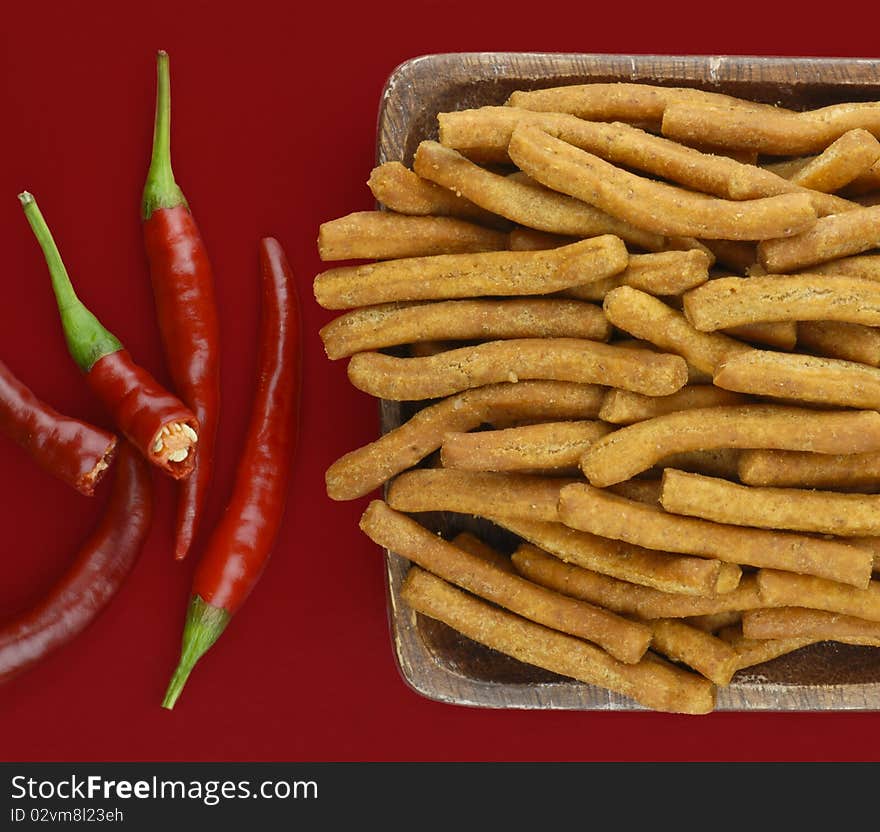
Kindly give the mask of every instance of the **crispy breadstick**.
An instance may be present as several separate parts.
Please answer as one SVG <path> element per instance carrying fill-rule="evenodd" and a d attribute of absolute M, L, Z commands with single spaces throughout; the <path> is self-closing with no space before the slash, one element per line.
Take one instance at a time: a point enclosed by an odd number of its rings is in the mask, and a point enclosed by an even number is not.
<path fill-rule="evenodd" d="M 529 295 L 549 293 L 616 274 L 626 268 L 628 257 L 624 242 L 614 235 L 603 235 L 549 251 L 525 252 L 488 252 L 473 254 L 455 254 L 397 259 L 367 265 L 338 267 L 318 274 L 313 284 L 315 298 L 322 307 L 330 309 L 344 309 L 393 301 L 449 299 L 490 295 Z"/>
<path fill-rule="evenodd" d="M 626 285 L 610 291 L 604 298 L 603 309 L 606 317 L 612 325 L 627 332 L 635 337 L 649 341 L 661 349 L 680 355 L 691 365 L 702 372 L 712 375 L 718 365 L 731 355 L 751 351 L 752 347 L 722 333 L 706 333 L 698 331 L 682 314 L 655 297 Z"/>
<path fill-rule="evenodd" d="M 595 301 L 601 300 L 615 288 L 626 285 L 653 295 L 674 296 L 700 285 L 709 279 L 709 258 L 707 254 L 697 249 L 630 255 L 628 267 L 617 275 L 587 284 L 572 287 L 561 292 L 563 296 Z"/>
<path fill-rule="evenodd" d="M 361 211 L 320 224 L 318 243 L 319 257 L 324 261 L 366 259 L 386 259 L 444 254 L 507 250 L 508 239 L 505 233 L 456 218 L 436 216 L 410 216 L 384 211 Z"/>
<path fill-rule="evenodd" d="M 506 231 L 510 224 L 507 220 L 490 213 L 448 190 L 421 178 L 399 161 L 391 161 L 378 166 L 372 170 L 367 184 L 376 200 L 390 210 L 403 214 L 411 215 L 456 217 Z"/>
<path fill-rule="evenodd" d="M 793 350 L 797 344 L 797 323 L 793 321 L 781 321 L 777 322 L 764 322 L 742 325 L 734 327 L 725 328 L 724 333 L 749 343 L 767 345 L 782 350 Z"/>
<path fill-rule="evenodd" d="M 819 218 L 813 226 L 784 239 L 764 239 L 758 245 L 759 262 L 769 272 L 786 272 L 803 269 L 810 266 L 850 255 L 855 255 L 880 246 L 880 205 L 874 205 Z"/>
<path fill-rule="evenodd" d="M 543 472 L 577 470 L 579 459 L 592 442 L 610 431 L 612 426 L 594 420 L 551 422 L 487 431 L 447 433 L 441 447 L 441 462 L 444 467 L 476 471 L 539 471 Z"/>
<path fill-rule="evenodd" d="M 711 450 L 691 451 L 673 454 L 665 457 L 658 463 L 657 468 L 661 469 L 669 467 L 690 472 L 728 479 L 736 479 L 738 475 L 738 461 L 741 450 L 729 448 Z M 613 489 L 617 486 L 608 486 Z"/>
<path fill-rule="evenodd" d="M 682 452 L 721 448 L 767 448 L 808 451 L 825 454 L 866 452 L 880 449 L 880 414 L 873 411 L 815 411 L 800 407 L 777 405 L 747 405 L 699 408 L 667 414 L 621 428 L 596 441 L 587 451 L 581 461 L 582 469 L 594 486 L 602 487 L 628 479 L 649 469 L 665 458 Z"/>
<path fill-rule="evenodd" d="M 819 153 L 849 130 L 862 128 L 875 135 L 880 135 L 880 104 L 871 102 L 838 104 L 799 113 L 780 110 L 764 110 L 760 112 L 741 107 L 737 108 L 694 102 L 669 102 L 664 110 L 661 129 L 664 136 L 686 142 L 707 142 L 723 147 L 755 150 L 762 154 L 786 156 Z"/>
<path fill-rule="evenodd" d="M 863 196 L 876 196 L 879 189 L 880 191 L 880 160 L 878 160 L 866 171 L 858 176 L 843 189 L 843 193 L 848 197 L 860 202 Z"/>
<path fill-rule="evenodd" d="M 831 144 L 820 154 L 809 161 L 790 176 L 789 181 L 802 186 L 826 193 L 836 192 L 870 169 L 873 164 L 880 158 L 880 142 L 868 131 L 861 129 L 855 129 L 845 133 Z"/>
<path fill-rule="evenodd" d="M 651 629 L 645 625 L 625 619 L 605 609 L 567 597 L 530 582 L 515 573 L 500 568 L 451 544 L 410 518 L 390 508 L 377 499 L 369 504 L 360 521 L 360 529 L 377 544 L 413 562 L 439 577 L 528 619 L 596 643 L 620 661 L 633 664 L 644 655 L 651 638 Z"/>
<path fill-rule="evenodd" d="M 713 557 L 741 565 L 785 569 L 803 574 L 817 575 L 859 587 L 865 587 L 870 579 L 873 559 L 868 551 L 834 540 L 826 540 L 805 535 L 736 526 L 671 514 L 653 506 L 629 500 L 606 490 L 579 483 L 564 486 L 559 493 L 558 516 L 563 523 L 575 529 L 649 548 Z"/>
<path fill-rule="evenodd" d="M 584 119 L 603 121 L 659 122 L 667 106 L 678 102 L 687 103 L 696 102 L 760 113 L 777 110 L 775 106 L 718 93 L 685 87 L 666 87 L 652 84 L 615 82 L 564 86 L 532 91 L 515 91 L 508 98 L 506 105 L 532 110 L 572 114 Z"/>
<path fill-rule="evenodd" d="M 478 557 L 500 569 L 510 572 L 516 571 L 510 557 L 500 552 L 472 533 L 464 531 L 457 534 L 452 540 L 453 545 L 469 553 Z"/>
<path fill-rule="evenodd" d="M 793 652 L 816 642 L 814 638 L 784 639 L 750 639 L 743 636 L 740 624 L 722 629 L 717 636 L 730 644 L 738 655 L 737 670 L 741 670 L 752 667 Z"/>
<path fill-rule="evenodd" d="M 880 326 L 880 284 L 859 278 L 841 275 L 817 275 L 811 274 L 781 275 L 771 274 L 746 278 L 734 277 L 718 278 L 687 292 L 683 297 L 684 314 L 697 330 L 708 332 L 729 327 L 765 321 L 788 321 L 827 320 Z"/>
<path fill-rule="evenodd" d="M 703 242 L 711 252 L 718 264 L 728 267 L 739 273 L 745 273 L 757 263 L 757 246 L 754 242 L 719 240 L 704 240 Z"/>
<path fill-rule="evenodd" d="M 634 664 L 619 662 L 603 650 L 577 638 L 555 631 L 492 606 L 465 593 L 424 570 L 414 567 L 409 572 L 401 589 L 401 598 L 415 611 L 441 621 L 471 639 L 521 661 L 582 682 L 599 686 L 631 698 L 640 705 L 657 710 L 680 713 L 707 713 L 713 711 L 715 700 L 714 687 L 708 680 L 665 663 L 646 657 Z"/>
<path fill-rule="evenodd" d="M 880 496 L 791 488 L 755 487 L 733 483 L 722 479 L 667 468 L 663 471 L 660 501 L 663 508 L 668 512 L 702 518 L 720 523 L 769 529 L 783 529 L 846 537 L 880 535 Z"/>
<path fill-rule="evenodd" d="M 735 565 L 708 558 L 685 556 L 650 550 L 578 531 L 560 523 L 510 518 L 488 518 L 493 522 L 563 561 L 636 585 L 685 596 L 713 597 L 718 594 L 731 592 L 739 583 L 742 576 L 741 570 Z"/>
<path fill-rule="evenodd" d="M 486 517 L 534 519 L 549 522 L 558 521 L 556 507 L 561 487 L 577 480 L 567 477 L 553 477 L 527 474 L 423 468 L 406 471 L 394 479 L 387 492 L 387 501 L 391 508 L 408 513 L 443 511 Z"/>
<path fill-rule="evenodd" d="M 739 665 L 737 653 L 729 644 L 709 633 L 692 626 L 682 620 L 672 619 L 661 619 L 651 622 L 652 635 L 651 648 L 675 661 L 683 663 L 716 684 L 722 686 L 729 684 Z"/>
<path fill-rule="evenodd" d="M 805 270 L 812 274 L 835 275 L 847 275 L 853 277 L 858 277 L 868 280 L 880 281 L 880 254 L 864 254 L 838 258 L 814 265 Z"/>
<path fill-rule="evenodd" d="M 874 491 L 880 489 L 880 453 L 874 452 L 844 454 L 816 453 L 780 450 L 756 450 L 742 451 L 738 465 L 738 477 L 745 484 L 759 486 L 795 487 Z"/>
<path fill-rule="evenodd" d="M 659 506 L 660 484 L 660 478 L 654 479 L 632 479 L 609 486 L 609 490 L 628 499 L 652 505 Z"/>
<path fill-rule="evenodd" d="M 530 580 L 560 592 L 604 607 L 622 614 L 634 615 L 646 620 L 666 618 L 688 618 L 694 616 L 728 614 L 732 612 L 760 607 L 762 603 L 758 595 L 757 580 L 753 574 L 744 575 L 738 586 L 728 592 L 707 596 L 668 592 L 618 579 L 562 560 L 530 544 L 521 544 L 511 556 L 511 561 L 519 573 Z"/>
<path fill-rule="evenodd" d="M 693 616 L 689 616 L 684 619 L 686 622 L 699 629 L 716 634 L 721 630 L 725 628 L 740 625 L 742 620 L 743 612 L 738 610 L 722 612 L 710 614 Z"/>
<path fill-rule="evenodd" d="M 607 340 L 612 330 L 600 307 L 585 302 L 558 298 L 525 298 L 501 300 L 457 300 L 416 303 L 394 303 L 360 308 L 337 317 L 319 331 L 327 356 L 332 359 L 344 358 L 359 352 L 428 340 L 452 340 L 562 337 Z"/>
<path fill-rule="evenodd" d="M 856 362 L 806 355 L 781 353 L 754 349 L 751 353 L 731 357 L 717 367 L 714 377 L 714 384 L 725 389 L 756 395 L 814 403 L 829 406 L 880 409 L 880 369 Z"/>
<path fill-rule="evenodd" d="M 447 432 L 472 430 L 484 422 L 506 422 L 523 419 L 570 419 L 593 418 L 597 415 L 604 389 L 598 386 L 552 381 L 528 381 L 515 384 L 507 383 L 482 387 L 454 396 L 424 408 L 398 427 L 373 442 L 347 453 L 328 468 L 325 479 L 328 496 L 335 500 L 350 500 L 366 495 L 400 472 L 415 465 L 440 447 Z"/>
<path fill-rule="evenodd" d="M 843 614 L 880 623 L 880 581 L 871 580 L 866 588 L 858 588 L 842 583 L 818 577 L 770 569 L 762 569 L 757 572 L 758 590 L 764 606 L 769 607 L 797 606 Z"/>
<path fill-rule="evenodd" d="M 693 190 L 727 199 L 751 199 L 801 191 L 808 195 L 817 213 L 824 215 L 854 208 L 855 204 L 839 197 L 808 190 L 773 173 L 719 154 L 716 149 L 707 152 L 658 136 L 624 123 L 606 123 L 586 120 L 560 112 L 537 112 L 511 107 L 484 107 L 477 109 L 442 113 L 438 116 L 440 144 L 468 155 L 476 152 L 480 157 L 507 161 L 510 138 L 517 126 L 524 125 L 539 129 L 556 138 L 625 168 L 639 170 L 661 179 L 677 183 Z"/>
<path fill-rule="evenodd" d="M 880 365 L 880 329 L 859 324 L 831 321 L 807 321 L 797 323 L 797 343 L 800 348 L 832 358 L 858 362 L 876 367 Z"/>
<path fill-rule="evenodd" d="M 743 635 L 749 638 L 774 639 L 791 638 L 811 638 L 822 641 L 837 641 L 851 644 L 855 643 L 870 646 L 880 646 L 880 622 L 871 621 L 827 611 L 795 607 L 780 607 L 748 611 L 743 615 L 742 624 Z"/>
<path fill-rule="evenodd" d="M 536 251 L 552 249 L 578 242 L 577 238 L 565 235 L 553 234 L 526 227 L 516 227 L 509 232 L 508 239 L 508 248 L 512 251 Z"/>
<path fill-rule="evenodd" d="M 793 193 L 742 201 L 720 199 L 638 176 L 553 137 L 534 127 L 521 125 L 514 130 L 508 150 L 513 161 L 534 179 L 551 188 L 582 200 L 637 227 L 659 234 L 742 240 L 759 240 L 786 237 L 805 231 L 815 224 L 817 215 L 808 194 Z"/>
<path fill-rule="evenodd" d="M 649 250 L 663 248 L 665 241 L 662 235 L 649 233 L 620 220 L 584 202 L 545 188 L 533 182 L 527 183 L 489 171 L 475 164 L 456 151 L 432 141 L 423 141 L 418 147 L 414 161 L 414 170 L 421 176 L 464 196 L 484 208 L 524 226 L 551 233 L 585 238 L 606 234 L 614 234 L 629 243 Z"/>
<path fill-rule="evenodd" d="M 744 405 L 749 401 L 744 395 L 722 389 L 710 384 L 688 385 L 668 396 L 651 397 L 625 390 L 611 389 L 605 394 L 599 413 L 599 420 L 615 424 L 627 425 L 668 413 L 697 408 L 727 405 Z"/>
<path fill-rule="evenodd" d="M 355 387 L 377 397 L 393 400 L 417 400 L 443 397 L 467 389 L 498 382 L 528 379 L 545 379 L 591 383 L 630 389 L 650 395 L 667 395 L 681 388 L 687 381 L 687 365 L 679 356 L 622 348 L 583 339 L 557 338 L 531 338 L 487 342 L 421 358 L 399 358 L 375 352 L 358 353 L 350 359 L 347 376 Z"/>

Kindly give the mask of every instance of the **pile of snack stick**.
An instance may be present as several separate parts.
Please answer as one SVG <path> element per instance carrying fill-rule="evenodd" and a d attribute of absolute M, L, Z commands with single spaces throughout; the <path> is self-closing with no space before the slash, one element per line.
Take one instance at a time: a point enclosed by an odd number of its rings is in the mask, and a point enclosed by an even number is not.
<path fill-rule="evenodd" d="M 503 105 L 438 114 L 439 141 L 422 141 L 409 168 L 396 160 L 376 166 L 367 183 L 382 210 L 354 213 L 322 224 L 317 245 L 324 261 L 367 261 L 328 268 L 314 279 L 314 296 L 323 308 L 340 312 L 320 331 L 329 359 L 347 359 L 353 386 L 380 399 L 411 403 L 414 415 L 370 444 L 345 454 L 326 471 L 327 493 L 335 500 L 353 500 L 383 489 L 362 515 L 361 528 L 373 541 L 412 562 L 400 594 L 411 609 L 522 662 L 628 697 L 634 706 L 679 713 L 707 713 L 737 672 L 817 642 L 880 646 L 880 508 L 880 149 L 880 103 L 845 103 L 802 112 L 693 89 L 613 82 L 514 92 Z M 422 512 L 449 512 L 482 518 L 518 540 L 514 551 L 496 551 L 468 532 L 448 541 L 417 521 Z"/>

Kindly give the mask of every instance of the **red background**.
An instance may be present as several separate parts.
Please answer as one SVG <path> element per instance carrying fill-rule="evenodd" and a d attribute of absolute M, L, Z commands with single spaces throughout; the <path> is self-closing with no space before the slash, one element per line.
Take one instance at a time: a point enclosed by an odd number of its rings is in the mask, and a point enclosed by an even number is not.
<path fill-rule="evenodd" d="M 413 2 L 299 4 L 253 0 L 228 8 L 220 2 L 55 2 L 6 4 L 3 24 L 0 153 L 0 226 L 3 243 L 0 355 L 40 395 L 62 410 L 97 421 L 104 420 L 65 351 L 44 267 L 15 195 L 25 188 L 36 194 L 82 297 L 143 363 L 165 377 L 137 216 L 151 139 L 155 49 L 165 48 L 172 58 L 174 164 L 215 262 L 223 333 L 223 416 L 211 513 L 216 519 L 226 500 L 248 415 L 258 317 L 257 240 L 271 233 L 283 242 L 298 274 L 304 308 L 306 392 L 295 483 L 278 548 L 262 582 L 212 652 L 200 663 L 174 713 L 159 708 L 167 677 L 175 663 L 193 563 L 173 564 L 169 551 L 174 491 L 157 477 L 157 519 L 142 559 L 115 602 L 87 633 L 39 667 L 0 689 L 0 758 L 7 760 L 878 760 L 880 714 L 715 714 L 697 719 L 657 714 L 489 711 L 438 704 L 416 695 L 401 681 L 389 646 L 381 554 L 356 528 L 366 500 L 337 504 L 324 496 L 323 471 L 339 455 L 375 437 L 377 406 L 347 383 L 344 363 L 325 360 L 316 331 L 331 316 L 315 305 L 309 284 L 320 268 L 315 242 L 319 222 L 373 205 L 365 182 L 373 162 L 377 106 L 384 81 L 398 63 L 423 53 L 482 50 L 879 56 L 873 27 L 853 25 L 858 15 L 805 17 L 802 26 L 783 4 L 740 4 L 722 19 L 710 20 L 704 3 L 608 6 L 561 0 L 539 14 L 511 3 Z M 1 610 L 6 614 L 41 594 L 96 519 L 108 489 L 91 501 L 39 471 L 9 442 L 0 442 Z"/>

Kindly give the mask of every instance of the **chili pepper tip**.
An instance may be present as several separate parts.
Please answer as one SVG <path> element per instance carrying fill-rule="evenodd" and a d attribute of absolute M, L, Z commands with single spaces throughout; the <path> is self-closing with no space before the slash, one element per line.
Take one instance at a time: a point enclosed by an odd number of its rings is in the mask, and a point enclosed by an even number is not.
<path fill-rule="evenodd" d="M 192 671 L 199 660 L 216 641 L 225 629 L 231 617 L 229 613 L 224 609 L 210 605 L 196 594 L 191 600 L 187 613 L 179 662 L 173 674 L 161 706 L 169 710 L 173 709 Z"/>

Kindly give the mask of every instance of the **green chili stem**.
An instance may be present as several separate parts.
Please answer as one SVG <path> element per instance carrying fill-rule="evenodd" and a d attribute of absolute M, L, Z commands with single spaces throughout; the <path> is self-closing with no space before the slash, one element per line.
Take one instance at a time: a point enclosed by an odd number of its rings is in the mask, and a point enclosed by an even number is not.
<path fill-rule="evenodd" d="M 193 595 L 188 609 L 182 642 L 181 655 L 166 692 L 162 707 L 169 710 L 173 708 L 183 689 L 190 674 L 198 661 L 216 641 L 225 629 L 231 617 L 230 613 L 224 609 L 210 605 L 197 595 Z"/>
<path fill-rule="evenodd" d="M 144 221 L 148 220 L 155 210 L 181 206 L 188 207 L 183 193 L 175 181 L 171 161 L 170 139 L 171 103 L 169 55 L 161 49 L 157 54 L 157 87 L 154 129 L 151 161 L 143 193 L 142 214 Z"/>
<path fill-rule="evenodd" d="M 33 196 L 26 191 L 18 195 L 24 212 L 44 255 L 49 271 L 53 290 L 57 303 L 65 336 L 70 354 L 81 369 L 88 374 L 96 361 L 104 356 L 122 349 L 122 345 L 114 335 L 104 328 L 94 315 L 84 306 L 77 296 L 50 230 Z"/>

